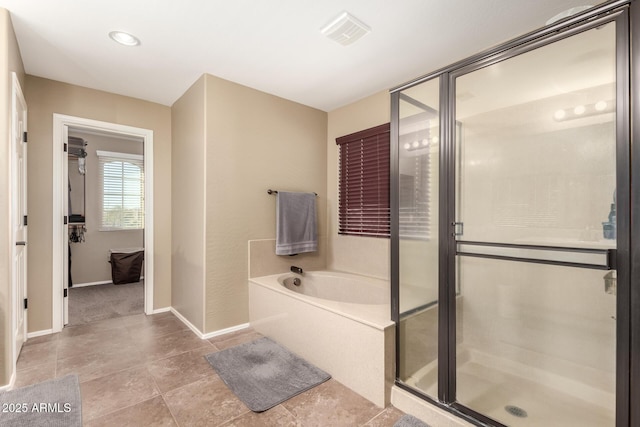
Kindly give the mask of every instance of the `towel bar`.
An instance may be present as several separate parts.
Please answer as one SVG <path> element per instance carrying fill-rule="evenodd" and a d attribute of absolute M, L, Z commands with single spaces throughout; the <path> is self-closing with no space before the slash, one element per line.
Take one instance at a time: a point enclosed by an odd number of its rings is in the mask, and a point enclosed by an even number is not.
<path fill-rule="evenodd" d="M 267 193 L 271 195 L 272 194 L 277 194 L 278 192 L 278 190 L 273 190 L 269 189 L 268 188 Z M 314 192 L 313 195 L 314 193 L 317 197 L 318 194 Z"/>

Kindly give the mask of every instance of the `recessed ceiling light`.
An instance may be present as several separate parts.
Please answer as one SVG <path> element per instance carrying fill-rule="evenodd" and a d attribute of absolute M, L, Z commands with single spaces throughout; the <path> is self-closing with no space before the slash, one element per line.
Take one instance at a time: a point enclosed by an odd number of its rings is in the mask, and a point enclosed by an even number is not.
<path fill-rule="evenodd" d="M 123 45 L 128 46 L 135 46 L 140 45 L 140 40 L 136 37 L 128 33 L 120 31 L 113 31 L 109 33 L 109 37 L 116 42 Z"/>

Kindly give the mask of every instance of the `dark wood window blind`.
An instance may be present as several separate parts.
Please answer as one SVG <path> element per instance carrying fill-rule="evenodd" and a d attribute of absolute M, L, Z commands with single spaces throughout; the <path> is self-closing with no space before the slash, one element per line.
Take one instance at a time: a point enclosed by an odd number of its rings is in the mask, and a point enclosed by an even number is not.
<path fill-rule="evenodd" d="M 381 237 L 390 237 L 390 199 L 389 195 L 390 185 L 390 123 L 378 126 L 335 139 L 339 149 L 339 234 Z"/>

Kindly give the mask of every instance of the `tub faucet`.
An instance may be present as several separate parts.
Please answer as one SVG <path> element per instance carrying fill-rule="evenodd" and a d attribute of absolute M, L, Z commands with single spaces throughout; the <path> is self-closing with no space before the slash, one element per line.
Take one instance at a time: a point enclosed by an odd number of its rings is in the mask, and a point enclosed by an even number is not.
<path fill-rule="evenodd" d="M 299 267 L 295 266 L 291 266 L 290 269 L 292 272 L 303 275 L 303 269 Z"/>

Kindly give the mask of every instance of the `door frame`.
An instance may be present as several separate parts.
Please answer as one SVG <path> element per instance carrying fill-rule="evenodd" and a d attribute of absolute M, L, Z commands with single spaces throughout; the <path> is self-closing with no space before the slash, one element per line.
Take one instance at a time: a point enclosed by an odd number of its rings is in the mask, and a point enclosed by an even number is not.
<path fill-rule="evenodd" d="M 11 146 L 9 163 L 11 182 L 9 199 L 11 204 L 10 214 L 12 254 L 10 265 L 11 275 L 11 311 L 12 315 L 11 324 L 11 339 L 12 369 L 11 384 L 13 383 L 19 350 L 16 346 L 14 335 L 18 325 L 18 313 L 17 309 L 19 302 L 17 298 L 18 292 L 17 273 L 14 268 L 13 260 L 15 259 L 16 251 L 16 238 L 14 226 L 16 220 L 15 216 L 16 190 L 15 185 L 16 175 L 17 171 L 14 164 L 15 160 L 15 149 L 14 145 L 19 135 L 16 135 L 16 122 L 18 117 L 17 105 L 19 101 L 25 107 L 23 115 L 24 125 L 23 132 L 27 132 L 27 122 L 28 118 L 27 109 L 27 104 L 18 78 L 16 73 L 12 71 L 12 86 L 11 129 Z M 27 338 L 27 330 L 28 316 L 25 312 L 24 317 L 23 335 L 25 342 Z M 25 282 L 24 285 L 25 291 L 24 298 L 26 298 L 27 285 L 26 266 L 25 268 L 24 277 Z M 24 157 L 24 167 L 27 168 L 27 153 L 25 150 Z M 24 250 L 25 263 L 28 257 L 26 253 L 27 247 L 25 246 Z"/>
<path fill-rule="evenodd" d="M 64 136 L 69 128 L 86 131 L 122 135 L 126 137 L 143 139 L 144 151 L 144 167 L 145 181 L 144 186 L 145 208 L 144 249 L 145 293 L 144 312 L 148 315 L 153 314 L 154 280 L 154 257 L 153 170 L 153 130 L 78 117 L 54 113 L 53 118 L 53 213 L 52 217 L 53 225 L 52 253 L 53 257 L 52 273 L 52 332 L 60 332 L 64 326 L 64 295 L 63 295 L 65 271 L 69 267 L 65 264 L 68 241 L 68 225 L 64 224 L 65 208 L 63 201 L 68 182 L 64 174 L 67 160 L 64 150 Z"/>

